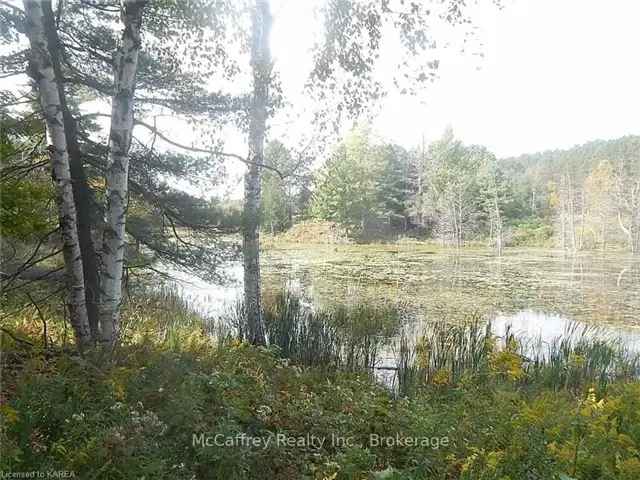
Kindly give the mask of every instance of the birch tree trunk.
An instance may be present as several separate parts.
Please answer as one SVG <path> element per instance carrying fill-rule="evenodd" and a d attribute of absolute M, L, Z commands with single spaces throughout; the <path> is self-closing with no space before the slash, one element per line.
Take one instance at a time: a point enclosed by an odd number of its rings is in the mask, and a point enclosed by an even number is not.
<path fill-rule="evenodd" d="M 566 226 L 567 224 L 567 196 L 566 181 L 564 174 L 563 174 L 560 179 L 558 186 L 558 197 L 560 208 L 560 214 L 559 218 L 561 239 L 561 246 L 562 250 L 566 252 L 568 247 L 567 230 Z"/>
<path fill-rule="evenodd" d="M 496 229 L 496 248 L 498 253 L 498 257 L 502 255 L 503 245 L 503 235 L 502 231 L 503 229 L 502 218 L 500 209 L 499 196 L 497 191 L 497 187 L 494 186 L 494 210 Z"/>
<path fill-rule="evenodd" d="M 269 46 L 269 38 L 271 26 L 271 18 L 268 0 L 256 0 L 252 20 L 251 66 L 253 73 L 253 95 L 249 127 L 249 155 L 251 163 L 245 176 L 243 231 L 244 293 L 244 299 L 246 311 L 248 339 L 252 344 L 266 344 L 262 313 L 260 285 L 259 242 L 259 217 L 261 193 L 261 168 L 264 158 L 264 146 L 266 127 L 269 83 L 271 79 L 271 62 Z"/>
<path fill-rule="evenodd" d="M 420 159 L 418 167 L 417 178 L 417 218 L 418 224 L 422 227 L 424 227 L 424 206 L 423 177 L 425 169 L 425 145 L 424 134 L 422 138 Z"/>
<path fill-rule="evenodd" d="M 580 231 L 578 243 L 578 250 L 582 250 L 584 246 L 585 229 L 586 229 L 585 225 L 586 221 L 586 195 L 585 191 L 583 187 L 580 193 L 580 200 L 581 204 L 580 206 L 581 210 L 580 215 Z"/>
<path fill-rule="evenodd" d="M 68 304 L 70 319 L 78 348 L 82 350 L 91 344 L 91 338 L 85 296 L 84 275 L 77 226 L 77 218 L 72 185 L 61 101 L 52 62 L 45 30 L 45 20 L 41 1 L 25 1 L 26 32 L 30 42 L 31 54 L 29 72 L 37 85 L 47 128 L 48 146 L 56 192 L 56 199 L 63 242 L 63 254 L 69 287 Z"/>
<path fill-rule="evenodd" d="M 111 123 L 109 141 L 109 151 L 106 175 L 106 224 L 103 238 L 100 318 L 102 341 L 110 345 L 116 344 L 119 333 L 119 316 L 122 299 L 122 284 L 125 247 L 125 226 L 128 201 L 128 186 L 129 152 L 133 127 L 133 105 L 140 44 L 140 32 L 143 9 L 147 0 L 121 0 L 121 14 L 123 25 L 123 31 L 118 51 L 115 57 L 114 95 L 112 101 Z"/>
<path fill-rule="evenodd" d="M 87 180 L 77 136 L 77 129 L 76 122 L 67 104 L 63 81 L 64 76 L 62 71 L 61 60 L 60 44 L 50 0 L 44 0 L 42 4 L 44 19 L 43 23 L 48 44 L 53 69 L 60 99 L 65 135 L 69 157 L 69 164 L 77 216 L 78 235 L 83 267 L 85 296 L 88 318 L 93 344 L 99 340 L 99 314 L 98 310 L 99 282 L 98 265 L 96 253 L 91 231 L 93 221 L 91 213 L 91 203 L 93 199 Z"/>
<path fill-rule="evenodd" d="M 640 252 L 640 179 L 635 182 L 635 183 L 632 189 L 631 202 L 632 207 L 631 210 L 631 250 L 634 255 Z"/>
<path fill-rule="evenodd" d="M 571 245 L 572 251 L 574 254 L 577 250 L 577 244 L 575 224 L 575 202 L 573 184 L 573 180 L 569 177 L 567 178 L 568 192 L 569 223 L 570 231 Z"/>
<path fill-rule="evenodd" d="M 640 179 L 632 179 L 632 174 L 621 169 L 616 176 L 616 190 L 615 197 L 618 223 L 620 228 L 627 238 L 631 253 L 635 254 L 640 251 Z M 624 221 L 628 221 L 628 224 Z"/>

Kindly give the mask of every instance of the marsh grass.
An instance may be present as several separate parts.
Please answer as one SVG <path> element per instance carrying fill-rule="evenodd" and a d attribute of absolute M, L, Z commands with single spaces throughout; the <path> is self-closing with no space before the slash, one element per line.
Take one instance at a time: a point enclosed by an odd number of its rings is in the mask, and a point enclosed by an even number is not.
<path fill-rule="evenodd" d="M 557 391 L 562 390 L 579 391 L 587 386 L 595 386 L 604 391 L 611 382 L 637 379 L 640 375 L 640 355 L 632 351 L 619 339 L 597 336 L 597 329 L 573 323 L 562 334 L 549 342 L 516 334 L 509 326 L 503 336 L 493 335 L 491 323 L 477 318 L 466 324 L 453 324 L 445 322 L 434 322 L 426 325 L 420 334 L 412 338 L 405 331 L 397 341 L 397 367 L 394 386 L 401 395 L 408 395 L 424 387 L 455 385 L 466 381 L 485 382 L 506 381 L 522 386 L 542 385 Z"/>
<path fill-rule="evenodd" d="M 555 389 L 576 390 L 587 384 L 595 384 L 604 389 L 610 381 L 636 378 L 640 377 L 640 356 L 628 348 L 621 340 L 614 337 L 599 336 L 597 328 L 575 324 L 571 324 L 562 335 L 547 343 L 537 339 L 533 346 L 527 346 L 523 339 L 524 353 L 530 355 L 525 365 L 527 376 L 531 382 L 540 383 Z"/>
<path fill-rule="evenodd" d="M 401 317 L 395 308 L 377 308 L 360 305 L 352 307 L 341 306 L 325 310 L 315 310 L 304 304 L 300 298 L 291 292 L 284 292 L 277 295 L 265 304 L 264 317 L 268 343 L 281 356 L 301 365 L 352 371 L 372 370 L 377 364 L 381 350 L 400 331 Z M 245 340 L 244 317 L 244 308 L 241 302 L 236 302 L 216 323 L 215 331 L 219 338 Z"/>
<path fill-rule="evenodd" d="M 569 325 L 563 334 L 548 342 L 518 334 L 509 326 L 501 336 L 495 335 L 491 324 L 478 315 L 472 317 L 467 323 L 435 321 L 420 325 L 419 330 L 403 316 L 401 306 L 375 307 L 362 304 L 353 306 L 340 305 L 329 309 L 315 309 L 292 292 L 285 291 L 265 299 L 264 318 L 269 347 L 279 356 L 299 365 L 336 371 L 367 372 L 373 376 L 381 368 L 393 371 L 393 375 L 384 379 L 399 395 L 408 395 L 425 388 L 461 385 L 465 383 L 507 382 L 524 387 L 539 385 L 558 391 L 579 391 L 590 384 L 604 390 L 612 381 L 640 378 L 640 356 L 631 350 L 619 339 L 603 335 L 595 328 L 575 323 Z M 215 340 L 219 348 L 245 340 L 245 310 L 241 301 L 233 303 L 219 319 L 204 318 L 176 290 L 166 287 L 143 292 L 129 299 L 123 316 L 124 338 L 125 344 L 149 339 L 170 349 L 178 349 L 194 335 L 204 333 Z"/>
<path fill-rule="evenodd" d="M 204 329 L 205 321 L 199 311 L 195 308 L 181 295 L 180 291 L 168 285 L 163 285 L 153 288 L 141 288 L 130 294 L 123 305 L 122 320 L 122 341 L 126 344 L 136 343 L 142 341 L 151 341 L 156 344 L 160 344 L 173 349 L 178 349 L 187 336 L 195 332 L 200 332 Z"/>

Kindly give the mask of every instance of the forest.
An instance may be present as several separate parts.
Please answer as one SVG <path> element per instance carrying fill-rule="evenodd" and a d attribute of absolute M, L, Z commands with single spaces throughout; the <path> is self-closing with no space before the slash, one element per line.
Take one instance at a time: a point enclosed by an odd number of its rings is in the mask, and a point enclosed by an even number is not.
<path fill-rule="evenodd" d="M 403 236 L 436 241 L 459 248 L 466 244 L 483 243 L 500 250 L 505 246 L 555 246 L 571 252 L 586 250 L 617 248 L 637 252 L 640 232 L 638 213 L 640 166 L 637 155 L 640 138 L 632 136 L 606 141 L 595 141 L 569 149 L 526 154 L 519 157 L 497 159 L 486 147 L 463 144 L 449 128 L 439 140 L 427 146 L 408 148 L 374 139 L 367 128 L 355 128 L 336 148 L 325 164 L 316 171 L 284 180 L 272 172 L 266 172 L 263 179 L 262 229 L 271 233 L 285 231 L 297 222 L 315 220 L 336 222 L 346 229 L 355 241 L 391 240 Z M 267 145 L 265 162 L 287 172 L 294 166 L 292 156 L 281 143 L 275 141 Z"/>
<path fill-rule="evenodd" d="M 634 132 L 516 156 L 497 155 L 488 144 L 472 143 L 453 126 L 406 144 L 376 126 L 386 103 L 427 94 L 448 76 L 440 71 L 447 57 L 481 57 L 478 24 L 515 6 L 499 0 L 308 0 L 0 0 L 0 478 L 165 479 L 488 479 L 629 480 L 640 478 L 640 139 Z M 314 37 L 300 59 L 295 56 L 301 28 Z M 417 119 L 393 117 L 391 121 L 409 125 Z"/>

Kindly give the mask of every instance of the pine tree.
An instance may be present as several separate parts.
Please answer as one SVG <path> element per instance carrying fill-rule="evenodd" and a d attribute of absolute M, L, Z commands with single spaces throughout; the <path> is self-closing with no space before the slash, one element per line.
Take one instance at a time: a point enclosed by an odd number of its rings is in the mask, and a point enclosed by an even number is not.
<path fill-rule="evenodd" d="M 335 221 L 345 226 L 351 235 L 368 235 L 379 232 L 382 227 L 388 231 L 393 225 L 403 230 L 405 223 L 408 192 L 406 181 L 406 157 L 399 148 L 389 145 L 380 145 L 373 143 L 370 132 L 365 128 L 358 128 L 351 132 L 347 137 L 336 149 L 318 176 L 312 202 L 312 215 L 319 219 Z"/>

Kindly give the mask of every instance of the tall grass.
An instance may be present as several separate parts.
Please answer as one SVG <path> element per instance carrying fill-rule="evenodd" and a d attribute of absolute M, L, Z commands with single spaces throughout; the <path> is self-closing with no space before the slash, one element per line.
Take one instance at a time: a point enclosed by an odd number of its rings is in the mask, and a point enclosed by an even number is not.
<path fill-rule="evenodd" d="M 405 333 L 398 340 L 397 367 L 395 385 L 400 394 L 407 395 L 421 388 L 432 386 L 457 384 L 465 379 L 482 382 L 510 380 L 521 386 L 542 385 L 558 390 L 579 390 L 587 385 L 594 385 L 604 390 L 611 381 L 637 379 L 640 375 L 640 355 L 631 351 L 618 339 L 598 337 L 594 329 L 573 324 L 561 335 L 548 342 L 515 334 L 509 326 L 502 337 L 494 336 L 490 322 L 484 324 L 477 318 L 465 325 L 436 322 L 427 325 L 420 335 L 411 337 Z"/>
<path fill-rule="evenodd" d="M 314 313 L 309 309 L 303 307 L 299 298 L 288 292 L 277 296 L 274 302 L 267 305 L 264 314 L 266 332 L 269 343 L 276 346 L 281 355 L 304 365 L 319 365 L 329 367 L 337 367 L 340 362 L 339 336 L 336 328 L 321 315 Z"/>
<path fill-rule="evenodd" d="M 598 337 L 596 328 L 571 324 L 563 334 L 546 344 L 538 338 L 532 346 L 522 342 L 525 352 L 531 352 L 525 365 L 528 379 L 532 382 L 541 383 L 556 389 L 576 389 L 586 384 L 596 384 L 603 388 L 612 380 L 636 378 L 640 375 L 640 355 L 631 351 L 620 339 Z"/>
<path fill-rule="evenodd" d="M 290 292 L 283 292 L 270 301 L 265 302 L 264 315 L 266 334 L 269 345 L 276 349 L 280 355 L 302 365 L 353 371 L 360 370 L 371 370 L 377 365 L 381 348 L 399 332 L 400 317 L 394 308 L 377 308 L 360 305 L 353 307 L 341 306 L 325 310 L 314 310 L 302 304 L 301 299 Z M 229 338 L 235 335 L 240 340 L 245 340 L 244 317 L 244 308 L 241 303 L 236 303 L 223 317 L 216 330 L 225 332 L 224 337 Z"/>
<path fill-rule="evenodd" d="M 447 384 L 459 382 L 464 375 L 473 374 L 477 375 L 486 370 L 491 349 L 492 337 L 490 324 L 482 325 L 478 318 L 465 325 L 452 324 L 445 322 L 432 322 L 425 326 L 420 334 L 404 331 L 398 340 L 396 375 L 397 387 L 400 393 L 406 394 L 418 387 L 430 384 Z"/>
<path fill-rule="evenodd" d="M 123 342 L 130 343 L 138 341 L 144 338 L 166 345 L 172 348 L 179 348 L 187 332 L 200 331 L 205 327 L 205 321 L 199 311 L 192 306 L 174 287 L 164 285 L 157 288 L 145 288 L 135 292 L 127 299 L 124 305 L 122 318 Z"/>
<path fill-rule="evenodd" d="M 387 363 L 382 368 L 394 371 L 393 378 L 384 378 L 400 395 L 408 395 L 423 388 L 454 385 L 467 381 L 478 382 L 509 381 L 520 386 L 539 385 L 558 390 L 579 390 L 586 385 L 593 385 L 603 389 L 613 380 L 637 379 L 640 375 L 640 357 L 615 338 L 603 338 L 595 329 L 573 324 L 561 335 L 549 342 L 518 335 L 509 327 L 500 338 L 493 333 L 492 325 L 477 317 L 464 324 L 441 321 L 429 322 L 416 331 L 402 316 L 402 309 L 394 307 L 378 308 L 366 305 L 342 306 L 326 309 L 315 309 L 303 303 L 301 298 L 290 292 L 284 292 L 265 300 L 264 317 L 268 343 L 280 356 L 300 365 L 336 370 L 376 372 L 386 357 Z M 234 341 L 246 341 L 245 306 L 239 301 L 232 305 L 224 316 L 216 321 L 204 318 L 185 301 L 175 289 L 159 288 L 136 297 L 127 303 L 125 311 L 125 342 L 152 335 L 154 340 L 176 349 L 192 331 L 199 331 L 217 339 L 220 348 Z M 393 365 L 387 364 L 390 357 Z"/>

